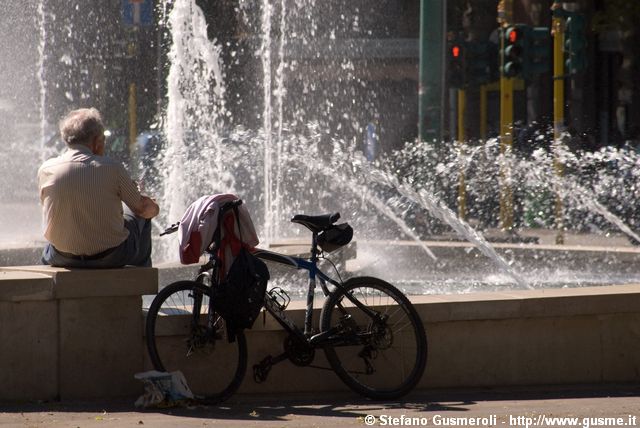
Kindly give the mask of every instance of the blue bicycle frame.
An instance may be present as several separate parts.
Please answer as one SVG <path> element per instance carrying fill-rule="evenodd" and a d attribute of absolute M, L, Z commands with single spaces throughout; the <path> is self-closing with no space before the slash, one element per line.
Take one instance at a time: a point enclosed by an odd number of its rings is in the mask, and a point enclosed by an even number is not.
<path fill-rule="evenodd" d="M 304 332 L 301 331 L 293 322 L 288 319 L 279 305 L 269 298 L 265 298 L 265 307 L 284 328 L 296 336 L 301 340 L 315 346 L 320 346 L 321 340 L 324 334 L 320 333 L 312 337 L 312 322 L 314 294 L 316 286 L 316 278 L 320 279 L 320 285 L 326 297 L 331 293 L 325 284 L 329 283 L 340 289 L 344 288 L 342 283 L 331 278 L 323 272 L 317 267 L 318 257 L 317 234 L 313 233 L 312 237 L 311 256 L 309 260 L 300 257 L 290 256 L 262 249 L 256 249 L 253 255 L 265 260 L 289 266 L 299 269 L 307 270 L 309 279 L 306 306 Z M 365 313 L 369 315 L 372 319 L 376 319 L 380 316 L 349 293 L 344 293 L 346 297 Z"/>
<path fill-rule="evenodd" d="M 329 283 L 337 287 L 341 287 L 341 284 L 328 276 L 317 267 L 318 256 L 317 251 L 313 251 L 316 245 L 312 245 L 312 250 L 311 259 L 307 260 L 299 257 L 285 255 L 267 250 L 259 249 L 255 250 L 254 255 L 261 259 L 293 267 L 297 269 L 307 270 L 309 279 L 306 306 L 304 332 L 304 337 L 309 337 L 312 332 L 312 314 L 314 295 L 316 284 L 316 278 L 320 279 L 320 285 L 325 295 L 329 295 L 330 292 L 325 283 Z M 283 320 L 289 330 L 300 331 L 293 323 L 287 321 L 281 312 L 273 305 L 268 303 L 269 299 L 265 299 L 265 306 L 269 311 L 277 314 L 276 318 L 284 327 Z"/>

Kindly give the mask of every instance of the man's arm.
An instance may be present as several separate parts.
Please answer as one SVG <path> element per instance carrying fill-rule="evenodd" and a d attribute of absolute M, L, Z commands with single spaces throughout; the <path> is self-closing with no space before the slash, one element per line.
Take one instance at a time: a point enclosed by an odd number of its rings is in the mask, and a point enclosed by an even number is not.
<path fill-rule="evenodd" d="M 158 215 L 159 211 L 159 207 L 155 200 L 147 196 L 141 196 L 139 203 L 135 207 L 131 207 L 132 211 L 138 216 L 146 219 L 150 219 Z"/>

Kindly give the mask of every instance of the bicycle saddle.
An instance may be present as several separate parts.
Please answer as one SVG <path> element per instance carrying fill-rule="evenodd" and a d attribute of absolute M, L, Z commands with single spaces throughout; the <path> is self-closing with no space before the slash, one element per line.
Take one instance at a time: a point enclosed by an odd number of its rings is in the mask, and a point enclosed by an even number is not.
<path fill-rule="evenodd" d="M 337 213 L 331 213 L 320 215 L 315 216 L 301 215 L 303 214 L 295 215 L 291 220 L 291 222 L 298 223 L 306 227 L 312 231 L 316 233 L 320 232 L 329 228 L 340 218 L 340 214 L 336 212 Z"/>

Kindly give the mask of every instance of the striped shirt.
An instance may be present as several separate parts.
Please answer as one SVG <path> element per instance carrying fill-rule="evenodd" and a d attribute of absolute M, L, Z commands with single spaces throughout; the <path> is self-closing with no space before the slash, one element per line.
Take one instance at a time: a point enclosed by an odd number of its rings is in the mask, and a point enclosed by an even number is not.
<path fill-rule="evenodd" d="M 94 155 L 89 148 L 83 145 L 72 145 L 61 156 L 45 161 L 38 171 L 39 190 L 45 224 L 44 236 L 58 250 L 78 255 L 94 255 L 119 245 L 127 239 L 129 233 L 124 225 L 122 201 L 131 208 L 136 206 L 141 200 L 141 194 L 125 169 L 120 163 L 108 157 Z"/>

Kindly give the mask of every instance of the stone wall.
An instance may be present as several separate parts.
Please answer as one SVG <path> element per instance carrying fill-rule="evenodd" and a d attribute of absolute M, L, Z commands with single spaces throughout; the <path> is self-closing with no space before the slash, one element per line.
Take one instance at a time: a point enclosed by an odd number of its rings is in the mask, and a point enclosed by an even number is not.
<path fill-rule="evenodd" d="M 143 294 L 154 294 L 157 290 L 157 270 L 153 268 L 132 268 L 101 270 L 78 269 L 72 270 L 42 266 L 0 268 L 0 386 L 1 401 L 69 399 L 128 396 L 142 393 L 142 385 L 132 377 L 143 369 L 144 349 L 141 308 Z"/>
<path fill-rule="evenodd" d="M 418 388 L 456 388 L 530 385 L 640 382 L 640 284 L 615 286 L 411 297 L 425 325 L 429 343 L 427 368 Z M 142 392 L 142 384 L 133 378 L 135 373 L 151 369 L 144 342 L 144 315 L 141 296 L 156 293 L 158 285 L 157 269 L 131 268 L 103 270 L 70 270 L 40 266 L 0 268 L 0 401 L 135 397 Z M 295 366 L 287 361 L 275 366 L 265 383 L 255 384 L 251 377 L 251 366 L 268 355 L 279 355 L 286 334 L 275 320 L 265 313 L 247 333 L 250 369 L 238 393 L 259 393 L 346 390 L 336 375 L 324 370 Z M 292 302 L 286 313 L 297 323 L 303 323 L 304 302 Z M 180 320 L 167 316 L 165 340 L 172 340 L 171 324 Z M 314 365 L 327 366 L 323 353 L 318 349 Z M 321 301 L 317 301 L 314 316 L 317 323 Z M 220 367 L 205 367 L 204 372 L 215 373 Z"/>

